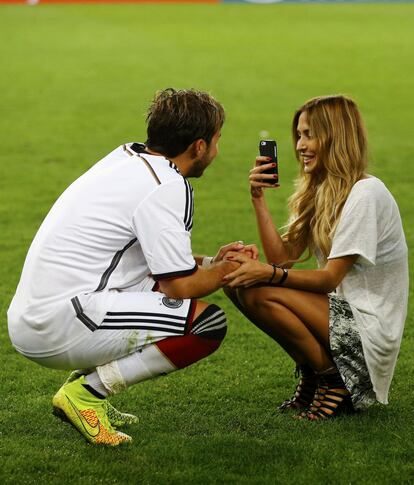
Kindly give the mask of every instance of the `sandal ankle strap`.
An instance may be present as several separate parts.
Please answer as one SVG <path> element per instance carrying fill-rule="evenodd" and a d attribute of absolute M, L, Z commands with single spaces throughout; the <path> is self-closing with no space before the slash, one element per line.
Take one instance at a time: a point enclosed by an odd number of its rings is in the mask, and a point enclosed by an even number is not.
<path fill-rule="evenodd" d="M 314 370 L 307 364 L 297 364 L 295 370 L 295 377 L 297 378 L 302 377 L 306 378 L 316 376 L 316 374 Z"/>

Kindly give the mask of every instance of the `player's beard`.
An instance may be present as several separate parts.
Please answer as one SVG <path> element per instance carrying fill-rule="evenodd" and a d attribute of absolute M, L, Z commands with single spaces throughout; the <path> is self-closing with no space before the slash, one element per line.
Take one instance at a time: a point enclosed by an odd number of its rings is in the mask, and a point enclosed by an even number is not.
<path fill-rule="evenodd" d="M 210 163 L 211 163 L 210 152 L 208 149 L 201 158 L 196 158 L 195 150 L 194 146 L 194 151 L 192 155 L 194 154 L 194 160 L 191 168 L 187 174 L 187 177 L 191 177 L 198 178 L 202 176 L 205 170 Z"/>

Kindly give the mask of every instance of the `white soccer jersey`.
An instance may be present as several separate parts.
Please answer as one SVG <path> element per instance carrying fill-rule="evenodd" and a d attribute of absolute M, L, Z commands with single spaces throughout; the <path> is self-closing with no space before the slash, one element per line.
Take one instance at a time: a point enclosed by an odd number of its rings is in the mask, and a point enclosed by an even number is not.
<path fill-rule="evenodd" d="M 191 249 L 191 233 L 193 214 L 193 189 L 172 162 L 161 156 L 152 156 L 143 152 L 143 144 L 132 143 L 118 147 L 79 178 L 59 197 L 42 224 L 31 245 L 24 266 L 19 284 L 8 312 L 10 337 L 17 348 L 24 352 L 28 336 L 35 333 L 43 339 L 39 353 L 52 352 L 70 345 L 64 327 L 63 314 L 76 313 L 82 325 L 100 325 L 105 317 L 106 309 L 92 303 L 88 306 L 88 295 L 105 292 L 110 296 L 118 291 L 151 291 L 155 280 L 188 275 L 198 270 Z"/>

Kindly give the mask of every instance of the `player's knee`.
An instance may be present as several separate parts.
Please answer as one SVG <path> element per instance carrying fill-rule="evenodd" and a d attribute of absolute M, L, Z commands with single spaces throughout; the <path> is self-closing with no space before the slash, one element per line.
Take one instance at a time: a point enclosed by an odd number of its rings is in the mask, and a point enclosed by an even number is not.
<path fill-rule="evenodd" d="M 214 304 L 210 304 L 207 308 L 206 307 L 193 322 L 191 332 L 193 334 L 206 339 L 216 340 L 218 343 L 217 348 L 225 337 L 227 330 L 227 321 L 225 313 L 221 308 Z"/>

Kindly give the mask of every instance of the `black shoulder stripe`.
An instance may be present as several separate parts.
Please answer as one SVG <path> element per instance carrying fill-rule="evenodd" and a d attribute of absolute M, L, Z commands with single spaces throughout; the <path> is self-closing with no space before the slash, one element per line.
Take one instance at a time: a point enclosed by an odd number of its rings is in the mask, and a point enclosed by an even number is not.
<path fill-rule="evenodd" d="M 145 164 L 148 169 L 153 177 L 160 186 L 161 184 L 161 182 L 158 177 L 153 168 L 150 164 L 145 158 L 140 155 L 137 155 Z"/>
<path fill-rule="evenodd" d="M 101 291 L 105 288 L 112 273 L 116 268 L 126 250 L 130 248 L 137 240 L 137 238 L 134 238 L 122 249 L 116 252 L 109 266 L 105 271 L 102 276 L 99 285 L 95 291 Z"/>
<path fill-rule="evenodd" d="M 191 196 L 191 208 L 190 217 L 189 230 L 190 232 L 193 226 L 194 207 L 194 192 L 192 187 L 190 184 Z"/>
<path fill-rule="evenodd" d="M 186 192 L 185 197 L 186 197 L 184 213 L 184 219 L 183 217 L 185 227 L 187 231 L 188 212 L 190 202 L 189 197 L 188 184 L 185 178 L 184 181 Z"/>
<path fill-rule="evenodd" d="M 186 189 L 186 200 L 184 214 L 184 221 L 185 229 L 190 232 L 193 225 L 194 200 L 193 202 L 193 190 L 189 182 L 185 179 L 184 180 L 184 181 Z"/>

